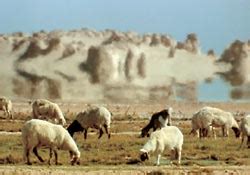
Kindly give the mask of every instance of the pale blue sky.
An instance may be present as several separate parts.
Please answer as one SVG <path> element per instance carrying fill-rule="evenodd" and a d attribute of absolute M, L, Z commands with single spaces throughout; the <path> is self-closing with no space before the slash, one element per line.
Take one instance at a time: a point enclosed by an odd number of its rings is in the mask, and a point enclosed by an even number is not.
<path fill-rule="evenodd" d="M 217 54 L 221 54 L 226 47 L 235 40 L 239 39 L 243 41 L 250 39 L 250 0 L 211 0 L 207 1 L 197 0 L 130 0 L 123 1 L 113 0 L 18 0 L 1 0 L 0 20 L 1 22 L 0 29 L 0 33 L 25 32 L 29 33 L 44 30 L 49 31 L 57 29 L 67 30 L 84 28 L 88 28 L 97 30 L 114 29 L 121 31 L 134 31 L 140 33 L 156 33 L 169 34 L 176 39 L 180 41 L 185 40 L 187 34 L 193 32 L 197 34 L 201 44 L 202 51 L 206 53 L 208 49 L 214 49 Z M 201 84 L 199 87 L 199 100 L 214 101 L 228 100 L 228 93 L 229 87 L 220 80 L 216 80 L 211 84 Z"/>
<path fill-rule="evenodd" d="M 200 40 L 203 52 L 205 52 L 212 47 L 219 55 L 230 43 L 236 39 L 245 40 L 250 39 L 250 0 L 212 0 L 208 1 L 196 0 L 136 0 L 128 0 L 124 1 L 112 0 L 45 0 L 1 0 L 0 20 L 1 22 L 0 29 L 0 33 L 10 33 L 19 31 L 26 32 L 34 32 L 42 30 L 50 31 L 56 29 L 62 29 L 67 30 L 85 28 L 85 27 L 98 30 L 115 29 L 122 31 L 135 31 L 139 33 L 164 33 L 169 34 L 178 40 L 184 40 L 187 34 L 193 32 L 197 34 Z"/>

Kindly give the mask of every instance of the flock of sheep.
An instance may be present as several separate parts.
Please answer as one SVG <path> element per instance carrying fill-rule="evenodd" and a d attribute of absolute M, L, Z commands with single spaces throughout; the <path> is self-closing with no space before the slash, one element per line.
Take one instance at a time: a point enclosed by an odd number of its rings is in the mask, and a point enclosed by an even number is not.
<path fill-rule="evenodd" d="M 28 165 L 32 164 L 29 157 L 31 150 L 35 155 L 39 161 L 44 162 L 42 158 L 38 153 L 37 149 L 40 147 L 45 146 L 50 149 L 48 163 L 49 165 L 54 152 L 55 158 L 55 163 L 58 164 L 58 158 L 57 149 L 67 150 L 69 151 L 72 165 L 80 163 L 80 152 L 73 138 L 74 133 L 79 131 L 84 132 L 84 138 L 87 139 L 87 132 L 88 128 L 94 128 L 99 130 L 99 138 L 101 138 L 104 132 L 103 128 L 110 139 L 111 112 L 104 107 L 91 107 L 84 111 L 77 114 L 75 119 L 65 130 L 66 121 L 61 110 L 57 104 L 44 99 L 37 99 L 31 103 L 33 114 L 33 118 L 25 123 L 22 129 L 22 137 L 24 149 L 24 157 Z M 181 162 L 181 155 L 184 136 L 179 128 L 171 125 L 171 118 L 173 110 L 170 106 L 169 108 L 153 114 L 149 122 L 141 131 L 141 138 L 146 136 L 150 137 L 143 147 L 140 150 L 141 154 L 140 156 L 141 162 L 149 158 L 149 154 L 157 154 L 156 166 L 160 164 L 161 155 L 166 149 L 171 151 L 171 161 L 177 159 L 179 165 Z M 245 116 L 241 121 L 239 125 L 231 113 L 217 108 L 209 107 L 203 107 L 192 116 L 192 129 L 190 134 L 196 134 L 199 138 L 208 137 L 208 132 L 212 130 L 214 138 L 216 138 L 214 128 L 219 127 L 222 129 L 222 134 L 224 137 L 228 137 L 230 127 L 234 132 L 236 137 L 239 137 L 241 133 L 242 141 L 240 147 L 242 147 L 245 137 L 247 137 L 247 145 L 250 149 L 250 115 Z M 12 119 L 12 102 L 4 97 L 0 98 L 0 99 L 0 110 L 3 110 Z M 153 129 L 153 132 L 149 133 L 150 129 Z"/>

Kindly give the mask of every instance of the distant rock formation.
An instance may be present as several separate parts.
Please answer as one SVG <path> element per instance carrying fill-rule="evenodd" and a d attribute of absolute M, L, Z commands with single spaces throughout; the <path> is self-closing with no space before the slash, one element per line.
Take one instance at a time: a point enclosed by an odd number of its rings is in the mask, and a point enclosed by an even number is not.
<path fill-rule="evenodd" d="M 79 30 L 65 31 L 58 30 L 49 32 L 43 31 L 27 34 L 19 32 L 11 34 L 4 34 L 0 35 L 0 94 L 7 96 L 18 98 L 38 98 L 63 99 L 76 99 L 83 100 L 87 102 L 119 102 L 130 103 L 165 102 L 168 100 L 180 100 L 197 101 L 198 97 L 197 92 L 198 86 L 202 81 L 211 82 L 214 77 L 220 72 L 221 76 L 235 87 L 231 94 L 233 99 L 244 98 L 247 96 L 248 92 L 245 87 L 249 81 L 249 53 L 250 41 L 246 42 L 236 41 L 227 49 L 218 60 L 212 49 L 207 53 L 203 54 L 200 49 L 198 37 L 194 33 L 188 34 L 186 40 L 178 42 L 168 35 L 162 34 L 145 34 L 141 35 L 134 32 L 123 32 L 112 30 L 97 31 L 84 28 Z"/>
<path fill-rule="evenodd" d="M 250 54 L 249 49 L 250 47 L 248 47 L 247 43 L 237 40 L 236 40 L 223 52 L 219 60 L 217 61 L 227 63 L 231 65 L 231 69 L 227 72 L 225 72 L 221 74 L 224 79 L 229 82 L 230 82 L 231 85 L 236 86 L 244 84 L 246 80 L 248 75 L 247 71 L 250 67 L 247 67 L 250 65 L 246 62 L 249 62 L 250 57 L 249 52 Z"/>

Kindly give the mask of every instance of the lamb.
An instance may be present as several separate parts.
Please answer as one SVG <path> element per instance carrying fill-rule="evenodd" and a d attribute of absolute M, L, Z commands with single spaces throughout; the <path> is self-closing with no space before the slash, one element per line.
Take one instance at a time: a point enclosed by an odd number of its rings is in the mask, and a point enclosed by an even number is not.
<path fill-rule="evenodd" d="M 214 137 L 215 139 L 216 137 L 216 133 L 215 135 L 214 127 L 221 127 L 222 129 L 222 133 L 223 137 L 228 137 L 229 135 L 229 127 L 230 129 L 231 127 L 235 134 L 236 138 L 238 138 L 240 134 L 239 126 L 238 125 L 232 114 L 232 113 L 224 111 L 220 109 L 211 107 L 203 107 L 197 112 L 193 115 L 192 120 L 192 129 L 190 133 L 194 133 L 193 134 L 197 133 L 197 130 L 200 130 L 200 134 L 197 136 L 202 137 L 204 137 L 208 135 L 208 130 L 212 129 Z"/>
<path fill-rule="evenodd" d="M 10 100 L 5 97 L 0 97 L 0 110 L 4 111 L 5 115 L 7 114 L 9 118 L 13 119 L 12 110 L 12 104 L 11 100 Z"/>
<path fill-rule="evenodd" d="M 241 148 L 243 144 L 244 140 L 244 137 L 247 136 L 247 145 L 249 149 L 250 147 L 250 115 L 246 115 L 248 116 L 245 116 L 242 120 L 240 124 L 240 129 L 242 133 L 242 141 L 240 147 Z"/>
<path fill-rule="evenodd" d="M 43 146 L 49 147 L 50 149 L 50 156 L 48 162 L 49 166 L 50 165 L 50 161 L 52 157 L 52 151 L 54 152 L 55 156 L 55 163 L 57 166 L 58 162 L 58 156 L 56 148 L 70 151 L 71 163 L 73 166 L 75 163 L 79 163 L 80 155 L 80 153 L 77 146 L 75 142 L 66 129 L 59 125 L 51 123 L 50 122 L 38 119 L 31 119 L 25 123 L 22 129 L 22 137 L 24 148 L 24 159 L 27 159 L 27 164 L 30 165 L 32 164 L 29 157 L 31 149 L 33 152 L 39 160 L 41 162 L 45 162 L 42 158 L 38 153 L 37 148 Z"/>
<path fill-rule="evenodd" d="M 171 125 L 171 118 L 173 110 L 170 106 L 168 109 L 165 109 L 159 112 L 155 113 L 151 116 L 150 122 L 141 130 L 141 137 L 145 137 L 147 135 L 149 138 L 149 131 L 152 127 L 154 132 L 156 129 Z"/>
<path fill-rule="evenodd" d="M 87 139 L 87 132 L 88 128 L 92 128 L 99 129 L 99 135 L 98 139 L 102 138 L 103 132 L 102 128 L 104 127 L 105 131 L 108 135 L 108 138 L 110 138 L 110 132 L 109 132 L 111 120 L 111 113 L 104 107 L 90 107 L 90 108 L 83 112 L 78 113 L 75 120 L 72 123 L 67 129 L 72 137 L 73 137 L 74 133 L 80 131 L 84 131 L 84 139 Z"/>
<path fill-rule="evenodd" d="M 66 121 L 63 114 L 61 110 L 57 104 L 44 99 L 37 99 L 32 103 L 33 117 L 34 118 L 38 118 L 42 116 L 47 118 L 50 119 L 54 120 L 55 123 L 58 123 L 64 126 L 66 125 Z"/>
<path fill-rule="evenodd" d="M 167 149 L 171 150 L 171 163 L 174 158 L 178 160 L 178 164 L 182 163 L 181 162 L 181 154 L 183 142 L 184 138 L 182 133 L 177 127 L 173 126 L 165 126 L 165 127 L 159 130 L 152 132 L 150 138 L 140 151 L 143 153 L 140 155 L 141 161 L 146 161 L 144 160 L 149 159 L 149 153 L 153 153 L 157 154 L 157 158 L 156 165 L 160 165 L 160 161 L 161 155 L 165 149 Z"/>

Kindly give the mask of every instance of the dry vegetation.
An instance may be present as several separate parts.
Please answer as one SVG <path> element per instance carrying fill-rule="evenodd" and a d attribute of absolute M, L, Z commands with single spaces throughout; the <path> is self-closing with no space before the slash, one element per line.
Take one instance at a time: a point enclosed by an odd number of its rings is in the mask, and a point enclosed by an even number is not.
<path fill-rule="evenodd" d="M 192 174 L 203 173 L 214 173 L 218 172 L 223 173 L 236 173 L 247 174 L 250 169 L 249 149 L 238 149 L 240 143 L 240 139 L 235 139 L 231 130 L 229 138 L 225 138 L 219 137 L 215 140 L 211 138 L 201 140 L 190 135 L 190 120 L 186 119 L 195 111 L 206 104 L 200 103 L 193 104 L 171 103 L 176 111 L 173 122 L 173 124 L 179 127 L 184 134 L 184 141 L 182 163 L 180 167 L 169 165 L 169 153 L 165 152 L 161 161 L 162 166 L 158 167 L 154 166 L 155 157 L 151 157 L 149 161 L 142 163 L 138 161 L 139 150 L 148 138 L 138 138 L 140 130 L 147 122 L 147 118 L 154 112 L 165 106 L 163 105 L 105 105 L 113 112 L 113 119 L 111 127 L 112 135 L 110 140 L 107 139 L 107 135 L 105 135 L 99 140 L 97 139 L 98 135 L 94 130 L 90 133 L 88 139 L 84 140 L 82 133 L 78 133 L 74 137 L 81 152 L 81 165 L 72 167 L 69 162 L 69 153 L 64 151 L 59 151 L 59 162 L 63 165 L 48 167 L 46 163 L 40 163 L 32 153 L 31 159 L 34 164 L 32 167 L 24 165 L 22 158 L 23 154 L 23 148 L 20 134 L 20 130 L 24 122 L 30 118 L 30 105 L 23 103 L 14 103 L 15 111 L 14 115 L 15 121 L 6 119 L 4 115 L 0 112 L 1 121 L 0 132 L 0 164 L 5 165 L 0 167 L 0 175 L 4 172 L 8 174 L 28 174 L 38 172 L 46 174 L 50 172 L 61 174 L 71 174 L 83 172 L 87 172 L 94 174 L 114 173 L 127 174 L 141 173 L 156 174 L 166 173 L 175 174 L 182 174 L 188 172 Z M 71 103 L 64 103 L 59 105 L 61 106 L 66 116 L 68 124 L 72 122 L 76 113 L 86 108 L 87 105 L 79 103 L 75 104 Z M 239 111 L 248 113 L 250 104 L 245 104 L 219 103 L 217 104 L 208 104 L 233 112 Z M 45 149 L 40 149 L 39 152 L 47 160 L 50 153 Z M 2 131 L 8 131 L 13 133 L 7 134 Z M 182 119 L 178 118 L 181 113 Z"/>

